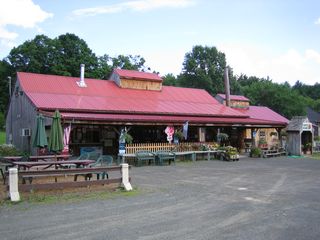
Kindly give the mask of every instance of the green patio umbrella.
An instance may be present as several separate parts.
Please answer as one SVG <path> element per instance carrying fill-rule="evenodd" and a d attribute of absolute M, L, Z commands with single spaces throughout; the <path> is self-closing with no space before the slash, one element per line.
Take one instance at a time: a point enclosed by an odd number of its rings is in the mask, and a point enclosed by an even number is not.
<path fill-rule="evenodd" d="M 37 147 L 42 148 L 46 147 L 48 145 L 47 138 L 45 130 L 44 122 L 44 118 L 42 114 L 40 114 L 37 116 L 37 120 L 36 129 L 33 141 L 33 147 Z"/>
<path fill-rule="evenodd" d="M 50 151 L 58 153 L 56 152 L 58 152 L 62 151 L 64 147 L 63 144 L 63 134 L 61 124 L 61 116 L 58 110 L 56 110 L 53 116 L 53 119 L 50 133 L 49 144 L 48 146 Z"/>

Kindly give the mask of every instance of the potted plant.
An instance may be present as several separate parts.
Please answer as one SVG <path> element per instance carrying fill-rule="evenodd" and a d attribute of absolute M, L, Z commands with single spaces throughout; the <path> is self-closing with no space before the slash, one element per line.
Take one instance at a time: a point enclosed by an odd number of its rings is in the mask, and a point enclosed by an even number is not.
<path fill-rule="evenodd" d="M 271 132 L 270 135 L 271 137 L 275 136 L 276 137 L 277 136 L 277 132 Z"/>
<path fill-rule="evenodd" d="M 264 149 L 268 148 L 268 146 L 267 142 L 264 138 L 260 138 L 259 141 L 259 148 Z"/>
<path fill-rule="evenodd" d="M 127 144 L 132 144 L 133 140 L 133 138 L 130 134 L 125 131 L 121 136 L 122 142 L 124 138 L 124 142 Z"/>
<path fill-rule="evenodd" d="M 305 154 L 311 154 L 312 144 L 311 143 L 307 143 L 304 145 L 304 149 L 303 149 Z"/>
<path fill-rule="evenodd" d="M 176 132 L 175 130 L 174 137 L 174 143 L 177 143 L 178 145 L 179 141 L 183 140 L 184 136 L 182 132 L 183 131 L 178 130 Z"/>
<path fill-rule="evenodd" d="M 218 134 L 217 135 L 217 141 L 221 144 L 222 142 L 224 146 L 225 144 L 225 143 L 229 138 L 228 134 L 226 133 L 220 133 Z"/>

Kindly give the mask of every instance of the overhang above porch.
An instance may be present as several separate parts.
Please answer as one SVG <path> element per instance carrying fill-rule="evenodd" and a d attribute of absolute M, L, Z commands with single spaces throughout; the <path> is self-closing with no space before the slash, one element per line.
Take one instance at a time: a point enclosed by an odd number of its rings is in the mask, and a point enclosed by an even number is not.
<path fill-rule="evenodd" d="M 208 126 L 223 126 L 246 127 L 283 127 L 286 125 L 282 122 L 279 122 L 267 120 L 256 119 L 245 117 L 224 117 L 202 116 L 189 116 L 167 115 L 156 115 L 134 114 L 117 114 L 95 113 L 69 112 L 61 112 L 62 118 L 65 122 L 84 123 L 108 124 L 115 125 L 180 125 L 188 121 L 189 125 Z M 46 115 L 50 116 L 52 114 L 49 112 L 42 112 Z"/>

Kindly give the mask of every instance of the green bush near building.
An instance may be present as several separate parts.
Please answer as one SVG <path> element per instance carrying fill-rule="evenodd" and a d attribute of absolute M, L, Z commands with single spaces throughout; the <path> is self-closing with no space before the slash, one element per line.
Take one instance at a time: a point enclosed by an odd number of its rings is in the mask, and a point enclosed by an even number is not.
<path fill-rule="evenodd" d="M 0 156 L 18 156 L 23 154 L 12 145 L 10 144 L 1 144 L 0 147 Z"/>
<path fill-rule="evenodd" d="M 6 136 L 5 131 L 0 131 L 0 145 L 5 143 L 6 141 Z"/>

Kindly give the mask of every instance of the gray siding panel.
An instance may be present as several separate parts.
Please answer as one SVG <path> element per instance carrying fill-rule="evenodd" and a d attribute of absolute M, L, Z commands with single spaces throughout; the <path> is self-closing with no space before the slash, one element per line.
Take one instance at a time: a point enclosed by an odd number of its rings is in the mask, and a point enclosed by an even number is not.
<path fill-rule="evenodd" d="M 7 116 L 6 123 L 7 143 L 11 143 L 9 137 L 12 131 L 12 144 L 16 146 L 20 150 L 26 152 L 30 152 L 34 153 L 32 146 L 32 137 L 22 136 L 22 128 L 31 128 L 31 135 L 35 130 L 37 110 L 31 101 L 22 90 L 20 86 L 19 80 L 17 80 L 16 85 L 14 89 L 14 92 L 11 99 L 9 109 Z"/>
<path fill-rule="evenodd" d="M 301 155 L 301 141 L 300 132 L 288 132 L 288 153 L 292 155 Z"/>

